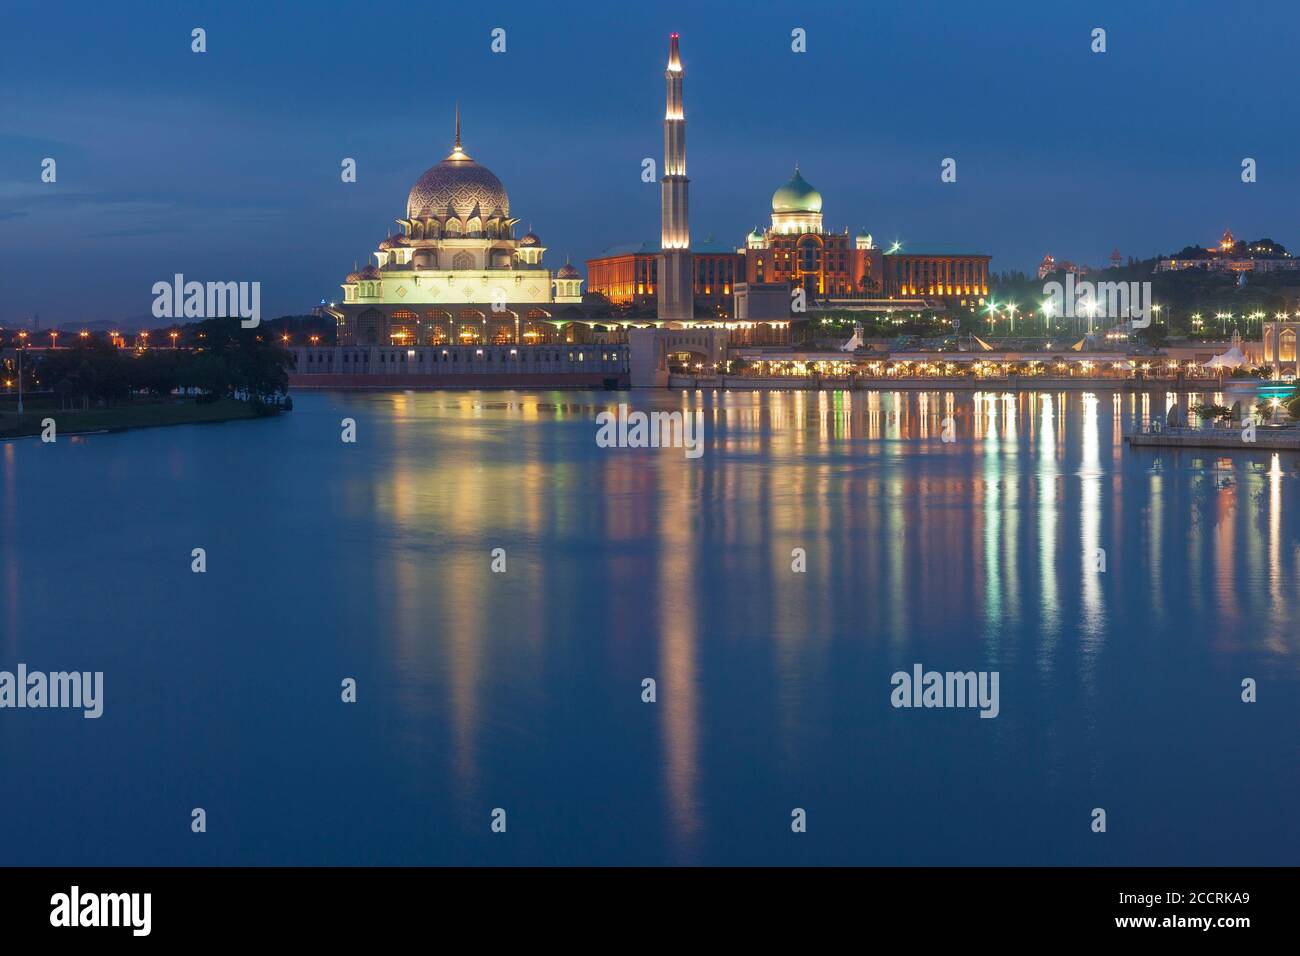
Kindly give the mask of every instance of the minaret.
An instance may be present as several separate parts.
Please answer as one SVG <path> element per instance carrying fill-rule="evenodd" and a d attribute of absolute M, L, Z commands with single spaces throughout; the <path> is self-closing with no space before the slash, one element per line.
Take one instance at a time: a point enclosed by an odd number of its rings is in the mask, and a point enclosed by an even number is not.
<path fill-rule="evenodd" d="M 667 89 L 664 129 L 664 159 L 661 183 L 661 251 L 658 268 L 657 314 L 661 321 L 682 321 L 693 319 L 692 260 L 688 221 L 688 183 L 685 158 L 685 127 L 682 66 L 679 55 L 678 34 L 672 33 L 670 39 L 670 49 L 666 73 Z"/>

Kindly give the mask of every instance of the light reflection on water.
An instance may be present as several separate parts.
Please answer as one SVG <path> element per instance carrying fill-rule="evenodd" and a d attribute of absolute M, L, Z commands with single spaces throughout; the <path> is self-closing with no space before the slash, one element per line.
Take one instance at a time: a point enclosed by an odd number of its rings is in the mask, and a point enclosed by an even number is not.
<path fill-rule="evenodd" d="M 1256 863 L 1295 856 L 1297 636 L 1291 613 L 1300 589 L 1298 455 L 1124 448 L 1121 430 L 1162 411 L 1176 397 L 1165 393 L 689 392 L 641 393 L 381 393 L 301 395 L 295 413 L 275 421 L 0 446 L 0 618 L 5 666 L 104 668 L 112 697 L 101 722 L 0 713 L 0 740 L 8 767 L 0 838 L 19 862 L 475 862 Z M 623 401 L 661 409 L 705 407 L 707 452 L 694 462 L 677 450 L 597 449 L 595 414 Z M 888 676 L 917 662 L 935 670 L 999 669 L 1002 716 L 989 722 L 969 712 L 892 710 Z M 171 830 L 178 803 L 212 803 L 240 836 L 191 845 Z M 1089 839 L 1087 812 L 1100 804 L 1124 823 L 1102 843 Z M 209 546 L 210 575 L 188 575 L 188 549 Z M 810 833 L 790 841 L 789 810 L 809 809 Z M 509 836 L 488 836 L 488 811 L 509 809 Z M 359 704 L 338 703 L 340 677 L 358 677 Z M 1261 703 L 1239 703 L 1241 677 L 1260 680 Z M 338 421 L 357 418 L 359 443 L 338 442 Z M 38 772 L 50 780 L 52 799 L 17 782 Z M 658 703 L 641 703 L 641 679 L 656 678 Z M 490 572 L 491 549 L 506 549 L 507 573 Z M 791 573 L 792 548 L 807 551 L 807 573 Z"/>

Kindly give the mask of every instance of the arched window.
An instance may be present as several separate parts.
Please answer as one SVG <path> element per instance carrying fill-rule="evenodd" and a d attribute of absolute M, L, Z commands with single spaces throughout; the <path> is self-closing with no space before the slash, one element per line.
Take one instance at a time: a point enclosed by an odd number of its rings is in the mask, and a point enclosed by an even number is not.
<path fill-rule="evenodd" d="M 516 344 L 516 336 L 519 323 L 516 314 L 508 310 L 492 312 L 489 317 L 489 340 L 491 344 L 500 345 Z"/>
<path fill-rule="evenodd" d="M 1279 361 L 1283 362 L 1296 361 L 1296 332 L 1291 329 L 1284 329 L 1279 336 Z"/>
<path fill-rule="evenodd" d="M 474 258 L 472 254 L 466 251 L 462 251 L 455 254 L 452 264 L 452 270 L 461 271 L 473 269 L 474 265 Z"/>
<path fill-rule="evenodd" d="M 358 316 L 357 323 L 358 339 L 362 344 L 371 345 L 379 344 L 384 320 L 383 314 L 375 309 L 369 309 Z"/>
<path fill-rule="evenodd" d="M 396 310 L 390 315 L 389 330 L 389 339 L 391 344 L 398 345 L 410 345 L 416 343 L 418 336 L 418 316 L 415 312 L 408 310 Z"/>
<path fill-rule="evenodd" d="M 446 345 L 452 342 L 453 317 L 450 312 L 440 309 L 426 311 L 426 343 L 430 345 Z"/>
<path fill-rule="evenodd" d="M 800 271 L 806 273 L 814 273 L 820 271 L 820 245 L 814 237 L 805 237 L 799 241 L 798 254 Z"/>
<path fill-rule="evenodd" d="M 457 344 L 468 345 L 482 343 L 485 328 L 485 315 L 480 311 L 473 309 L 465 309 L 460 311 L 457 323 Z"/>
<path fill-rule="evenodd" d="M 549 344 L 555 341 L 554 329 L 548 321 L 550 317 L 546 311 L 539 309 L 531 309 L 527 314 L 524 324 L 523 343 L 529 345 Z"/>
<path fill-rule="evenodd" d="M 462 225 L 459 220 L 453 219 L 448 219 L 444 228 L 444 235 L 449 238 L 458 237 L 462 234 Z"/>

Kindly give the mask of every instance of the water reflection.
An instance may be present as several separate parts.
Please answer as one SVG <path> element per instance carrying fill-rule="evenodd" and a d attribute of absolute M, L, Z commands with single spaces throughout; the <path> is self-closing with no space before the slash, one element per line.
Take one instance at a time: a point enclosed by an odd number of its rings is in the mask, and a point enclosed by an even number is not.
<path fill-rule="evenodd" d="M 555 595 L 602 579 L 620 591 L 645 585 L 645 620 L 654 622 L 662 689 L 663 781 L 673 836 L 685 857 L 697 847 L 703 809 L 703 651 L 705 621 L 742 621 L 772 632 L 777 732 L 789 756 L 807 707 L 808 652 L 828 629 L 850 627 L 853 641 L 882 641 L 894 662 L 911 658 L 926 629 L 974 618 L 983 659 L 1009 667 L 1025 634 L 1037 674 L 1052 682 L 1064 666 L 1097 699 L 1100 662 L 1115 638 L 1116 594 L 1107 582 L 1123 574 L 1142 582 L 1140 607 L 1124 606 L 1125 617 L 1168 628 L 1190 615 L 1249 642 L 1250 629 L 1265 619 L 1269 653 L 1293 659 L 1296 641 L 1284 629 L 1297 578 L 1295 496 L 1295 464 L 1274 453 L 1255 470 L 1262 489 L 1257 508 L 1242 495 L 1236 462 L 1221 467 L 1209 454 L 1128 450 L 1121 433 L 1160 408 L 1195 398 L 1164 393 L 689 392 L 648 396 L 662 407 L 706 407 L 709 449 L 698 464 L 666 452 L 596 452 L 593 415 L 625 398 L 575 396 L 552 404 L 525 395 L 498 408 L 466 398 L 434 406 L 426 395 L 384 398 L 394 429 L 386 476 L 369 494 L 345 481 L 339 493 L 345 518 L 370 521 L 376 533 L 397 535 L 392 564 L 394 660 L 409 672 L 411 720 L 431 714 L 422 662 L 432 646 L 421 623 L 434 608 L 447 626 L 443 634 L 454 775 L 467 794 L 477 785 L 485 689 L 485 655 L 497 619 L 480 600 L 487 542 L 524 540 L 551 559 L 519 565 L 529 593 Z M 543 662 L 553 651 L 554 625 L 546 616 L 524 615 L 514 630 Z M 603 559 L 583 576 L 563 569 L 575 540 Z M 786 570 L 792 546 L 805 547 L 817 572 L 801 578 Z M 437 573 L 413 570 L 424 555 L 448 546 Z M 1242 587 L 1232 568 L 1243 565 L 1268 587 Z M 638 549 L 652 556 L 653 578 L 638 579 Z M 639 599 L 622 597 L 618 613 L 638 615 Z M 798 606 L 803 626 L 782 617 L 782 605 Z M 969 666 L 972 651 L 953 646 L 953 660 Z M 949 418 L 957 441 L 942 441 Z M 755 574 L 770 583 L 756 595 Z"/>
<path fill-rule="evenodd" d="M 763 862 L 800 854 L 825 862 L 916 862 L 915 833 L 932 832 L 932 862 L 1057 862 L 1089 851 L 1040 849 L 1059 821 L 1044 809 L 1123 786 L 1178 826 L 1179 846 L 1205 846 L 1204 792 L 1215 785 L 1215 765 L 1131 746 L 1135 730 L 1162 716 L 1165 736 L 1193 729 L 1197 749 L 1276 769 L 1295 745 L 1286 702 L 1300 697 L 1293 610 L 1300 598 L 1300 507 L 1295 454 L 1125 448 L 1121 432 L 1188 395 L 884 390 L 880 392 L 683 392 L 303 395 L 291 416 L 251 426 L 164 430 L 43 447 L 31 442 L 0 445 L 0 627 L 7 658 L 94 664 L 96 620 L 114 620 L 115 700 L 150 702 L 183 671 L 186 699 L 239 698 L 228 741 L 188 755 L 168 740 L 207 740 L 211 713 L 147 709 L 94 729 L 95 774 L 79 773 L 79 759 L 49 759 L 70 740 L 67 723 L 3 738 L 14 779 L 53 774 L 51 793 L 89 786 L 110 803 L 114 793 L 177 793 L 234 753 L 253 748 L 245 780 L 284 754 L 316 768 L 347 760 L 347 811 L 313 791 L 311 837 L 258 833 L 269 862 L 288 862 L 342 816 L 388 862 L 476 861 L 489 807 L 511 805 L 511 839 L 492 844 L 511 862 Z M 999 669 L 1003 708 L 996 722 L 949 714 L 900 715 L 887 706 L 890 672 L 917 662 L 939 669 Z M 285 603 L 274 608 L 244 580 L 223 579 L 223 600 L 171 580 L 143 594 L 74 567 L 112 568 L 119 581 L 156 581 L 170 554 L 218 522 L 229 552 L 256 556 Z M 706 453 L 694 462 L 675 449 L 598 449 L 595 416 L 623 401 L 644 409 L 705 408 Z M 789 846 L 777 817 L 813 800 L 836 838 Z M 1295 787 L 1260 787 L 1244 821 L 1283 833 Z M 206 476 L 268 473 L 267 491 L 226 512 L 227 485 L 177 490 Z M 1107 843 L 1120 862 L 1167 862 L 1167 829 Z M 267 696 L 232 664 L 214 687 L 210 663 L 267 659 L 263 669 L 302 676 Z M 67 814 L 44 824 L 39 799 L 13 786 L 0 795 L 48 846 Z M 1271 716 L 1222 709 L 1245 673 L 1269 681 Z M 362 674 L 362 703 L 342 721 L 320 703 L 341 672 Z M 356 416 L 365 445 L 340 450 L 337 421 Z M 122 540 L 121 514 L 139 517 L 145 545 Z M 426 832 L 437 819 L 437 835 L 394 850 L 394 833 Z M 1222 837 L 1230 846 L 1274 846 L 1254 833 Z M 643 676 L 659 683 L 653 707 L 638 700 Z M 87 486 L 97 489 L 95 507 L 73 512 Z M 505 549 L 508 572 L 490 571 L 493 549 Z M 872 818 L 899 821 L 894 829 L 855 825 Z M 794 548 L 806 553 L 806 570 L 791 569 Z M 140 751 L 170 755 L 142 768 Z M 0 839 L 23 846 L 12 823 Z"/>

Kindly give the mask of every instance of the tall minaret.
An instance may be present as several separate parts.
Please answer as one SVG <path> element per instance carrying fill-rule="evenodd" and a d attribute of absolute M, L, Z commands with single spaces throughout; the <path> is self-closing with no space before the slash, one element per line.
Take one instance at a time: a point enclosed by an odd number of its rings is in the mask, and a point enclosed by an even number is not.
<path fill-rule="evenodd" d="M 661 182 L 661 207 L 662 229 L 658 273 L 657 313 L 660 320 L 680 321 L 693 319 L 693 300 L 692 283 L 693 261 L 690 249 L 688 218 L 688 183 L 685 158 L 685 127 L 682 66 L 679 55 L 678 34 L 672 33 L 670 39 L 669 59 L 666 72 L 667 90 L 664 126 L 664 161 Z"/>

